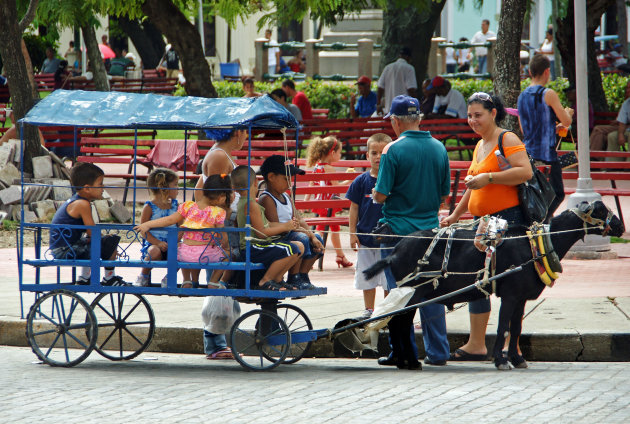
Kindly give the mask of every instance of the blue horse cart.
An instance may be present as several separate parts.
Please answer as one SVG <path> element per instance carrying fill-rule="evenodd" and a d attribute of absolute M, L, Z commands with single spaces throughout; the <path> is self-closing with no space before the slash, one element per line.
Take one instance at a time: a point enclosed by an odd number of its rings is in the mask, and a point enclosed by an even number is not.
<path fill-rule="evenodd" d="M 244 232 L 248 238 L 244 260 L 215 263 L 181 263 L 177 261 L 177 229 L 168 229 L 168 253 L 166 261 L 151 261 L 138 252 L 142 238 L 132 229 L 137 225 L 136 200 L 144 186 L 139 186 L 135 161 L 133 167 L 131 188 L 133 197 L 132 220 L 129 224 L 99 223 L 93 226 L 57 226 L 58 233 L 65 238 L 72 228 L 91 229 L 91 259 L 55 259 L 46 244 L 50 223 L 25 222 L 25 207 L 24 194 L 29 187 L 48 185 L 34 182 L 25 174 L 22 159 L 22 217 L 18 235 L 19 288 L 21 293 L 32 292 L 35 299 L 27 315 L 27 339 L 35 354 L 47 365 L 69 367 L 79 364 L 94 350 L 110 360 L 129 360 L 143 352 L 151 343 L 155 330 L 155 318 L 147 296 L 163 295 L 183 297 L 230 296 L 242 302 L 257 303 L 261 308 L 246 313 L 237 319 L 227 337 L 235 358 L 246 369 L 257 370 L 270 369 L 282 363 L 295 363 L 304 356 L 313 341 L 325 334 L 328 330 L 314 330 L 308 316 L 294 305 L 281 303 L 284 299 L 326 294 L 326 288 L 289 291 L 253 290 L 256 286 L 255 275 L 264 266 L 250 261 L 250 227 L 201 230 L 215 234 Z M 183 143 L 187 144 L 189 131 L 223 128 L 247 129 L 251 142 L 252 130 L 276 130 L 293 129 L 297 143 L 298 123 L 286 109 L 268 97 L 211 99 L 111 92 L 93 92 L 57 90 L 37 104 L 20 122 L 37 126 L 65 126 L 75 134 L 75 152 L 78 146 L 76 134 L 80 129 L 126 129 L 134 132 L 134 153 L 138 152 L 138 130 L 175 129 L 184 131 Z M 114 287 L 100 285 L 101 267 L 153 268 L 168 271 L 166 288 L 158 284 L 147 287 L 126 286 Z M 182 267 L 211 270 L 228 269 L 240 273 L 243 283 L 239 288 L 222 289 L 208 288 L 204 285 L 198 288 L 182 288 L 177 281 L 178 270 Z M 101 260 L 101 238 L 106 234 L 116 234 L 121 237 L 117 261 Z M 77 267 L 89 267 L 91 271 L 90 284 L 78 284 Z M 184 185 L 182 196 L 191 199 L 193 192 Z M 25 239 L 33 237 L 32 247 L 25 247 Z M 249 154 L 248 165 L 253 161 Z"/>

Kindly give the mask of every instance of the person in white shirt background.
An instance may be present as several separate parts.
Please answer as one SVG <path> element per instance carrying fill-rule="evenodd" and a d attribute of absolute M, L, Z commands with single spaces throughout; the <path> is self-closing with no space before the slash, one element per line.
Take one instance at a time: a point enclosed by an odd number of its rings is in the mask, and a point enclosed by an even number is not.
<path fill-rule="evenodd" d="M 457 53 L 457 57 L 458 67 L 457 72 L 468 72 L 470 68 L 470 63 L 472 59 L 472 53 L 470 48 L 465 48 L 463 49 L 459 49 Z M 468 39 L 465 37 L 461 37 L 459 40 L 460 43 L 468 42 Z"/>
<path fill-rule="evenodd" d="M 448 47 L 444 50 L 446 65 L 446 72 L 449 73 L 455 73 L 457 68 L 457 51 L 452 47 Z M 450 44 L 453 41 L 449 41 Z"/>
<path fill-rule="evenodd" d="M 548 59 L 550 63 L 550 68 L 551 80 L 556 80 L 555 65 L 554 49 L 553 42 L 553 28 L 549 27 L 546 33 L 546 35 L 540 48 L 537 52 L 545 55 Z"/>
<path fill-rule="evenodd" d="M 406 95 L 417 98 L 417 81 L 414 67 L 409 63 L 411 59 L 411 49 L 407 47 L 403 47 L 400 51 L 399 57 L 396 61 L 385 66 L 379 79 L 377 85 L 377 113 L 387 114 L 392 101 L 397 95 Z"/>
<path fill-rule="evenodd" d="M 481 43 L 485 43 L 490 38 L 497 37 L 495 32 L 489 30 L 490 23 L 488 19 L 483 19 L 481 25 L 481 31 L 479 31 L 472 37 L 471 42 L 472 44 Z M 475 56 L 477 57 L 478 65 L 478 72 L 482 74 L 487 72 L 487 59 L 488 49 L 485 47 L 475 47 Z"/>

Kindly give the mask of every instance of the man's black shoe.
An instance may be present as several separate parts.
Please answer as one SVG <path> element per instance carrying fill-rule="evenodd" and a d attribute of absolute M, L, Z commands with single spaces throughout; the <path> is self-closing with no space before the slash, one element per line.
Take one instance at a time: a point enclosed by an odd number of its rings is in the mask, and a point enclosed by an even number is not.
<path fill-rule="evenodd" d="M 427 365 L 439 366 L 443 366 L 446 365 L 447 361 L 445 360 L 434 361 L 430 359 L 427 357 L 425 357 L 424 362 Z"/>
<path fill-rule="evenodd" d="M 379 365 L 390 366 L 396 366 L 398 363 L 398 359 L 393 357 L 382 357 L 377 360 L 377 362 Z"/>

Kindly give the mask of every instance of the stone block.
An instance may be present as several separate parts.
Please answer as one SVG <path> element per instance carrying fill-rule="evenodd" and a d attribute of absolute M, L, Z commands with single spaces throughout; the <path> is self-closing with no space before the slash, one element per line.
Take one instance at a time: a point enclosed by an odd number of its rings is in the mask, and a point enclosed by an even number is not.
<path fill-rule="evenodd" d="M 0 171 L 0 179 L 7 185 L 11 185 L 15 179 L 20 179 L 20 171 L 11 163 L 7 163 Z"/>
<path fill-rule="evenodd" d="M 111 215 L 109 205 L 107 201 L 108 200 L 104 200 L 100 199 L 102 200 L 96 200 L 92 203 L 96 209 L 98 215 L 101 222 L 103 221 L 110 220 L 112 217 L 112 213 Z"/>
<path fill-rule="evenodd" d="M 8 163 L 10 158 L 12 158 L 12 153 L 11 149 L 1 149 L 0 147 L 0 167 L 4 166 Z"/>
<path fill-rule="evenodd" d="M 52 161 L 50 156 L 40 156 L 38 157 L 34 157 L 32 160 L 34 175 L 35 178 L 53 178 Z"/>
<path fill-rule="evenodd" d="M 92 202 L 91 206 L 91 210 L 93 219 L 95 223 L 99 223 L 99 217 L 97 211 L 97 210 L 94 204 Z"/>
<path fill-rule="evenodd" d="M 21 186 L 13 185 L 8 188 L 0 191 L 0 202 L 6 205 L 15 204 L 19 203 L 22 197 L 22 193 Z"/>
<path fill-rule="evenodd" d="M 70 182 L 67 180 L 63 180 L 59 179 L 57 180 L 53 180 L 52 184 L 53 184 L 52 190 L 53 194 L 52 196 L 53 200 L 57 200 L 64 201 L 72 197 L 72 191 Z"/>
<path fill-rule="evenodd" d="M 14 154 L 12 160 L 12 161 L 16 163 L 20 163 L 21 159 L 21 141 L 18 139 L 11 139 L 7 142 L 13 147 Z"/>
<path fill-rule="evenodd" d="M 125 223 L 131 220 L 132 216 L 130 211 L 119 201 L 115 201 L 113 206 L 111 206 L 109 210 L 116 220 L 121 223 Z"/>
<path fill-rule="evenodd" d="M 38 218 L 35 212 L 29 210 L 25 210 L 24 213 L 24 221 L 28 223 L 36 222 L 38 219 Z"/>
<path fill-rule="evenodd" d="M 31 186 L 24 186 L 24 200 L 25 204 L 31 202 L 35 191 L 37 190 L 37 187 Z"/>
<path fill-rule="evenodd" d="M 40 220 L 45 221 L 50 221 L 54 215 L 56 211 L 54 201 L 50 200 L 43 200 L 35 203 L 31 208 L 35 213 Z"/>

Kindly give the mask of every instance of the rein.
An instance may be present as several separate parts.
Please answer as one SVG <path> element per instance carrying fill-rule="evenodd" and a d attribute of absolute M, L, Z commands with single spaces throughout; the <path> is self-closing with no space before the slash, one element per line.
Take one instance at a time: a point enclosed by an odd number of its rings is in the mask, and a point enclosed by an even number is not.
<path fill-rule="evenodd" d="M 578 208 L 573 208 L 569 210 L 573 213 L 583 221 L 583 230 L 586 234 L 589 227 L 586 225 L 589 224 L 593 226 L 602 228 L 603 230 L 602 236 L 606 236 L 611 229 L 610 224 L 611 220 L 614 215 L 612 211 L 609 207 L 607 216 L 605 220 L 598 218 L 594 218 L 592 215 L 594 209 L 590 204 L 586 211 L 581 210 Z"/>

